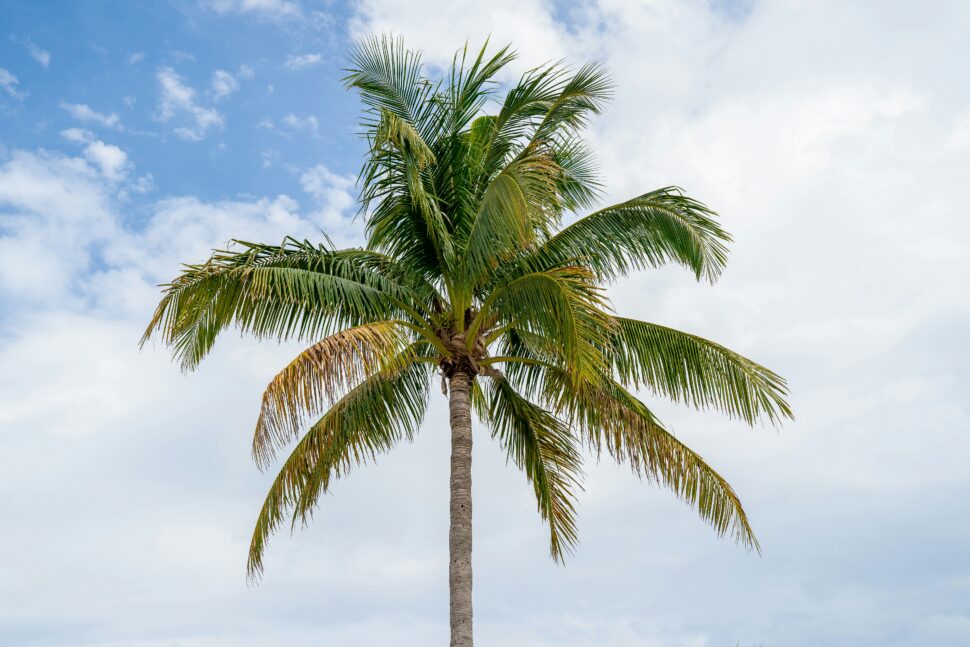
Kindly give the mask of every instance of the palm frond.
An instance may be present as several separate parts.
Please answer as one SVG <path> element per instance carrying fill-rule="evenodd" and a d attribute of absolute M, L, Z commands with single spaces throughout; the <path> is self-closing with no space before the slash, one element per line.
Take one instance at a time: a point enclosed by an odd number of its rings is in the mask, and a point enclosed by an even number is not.
<path fill-rule="evenodd" d="M 417 362 L 402 363 L 369 377 L 340 400 L 307 432 L 282 466 L 267 495 L 256 522 L 250 546 L 247 569 L 250 578 L 257 579 L 262 572 L 263 558 L 269 537 L 288 515 L 292 515 L 292 524 L 308 521 L 321 493 L 327 492 L 333 480 L 346 474 L 353 466 L 363 464 L 392 447 L 402 439 L 411 439 L 418 429 L 426 411 L 429 382 L 429 365 Z"/>
<path fill-rule="evenodd" d="M 219 333 L 231 325 L 257 337 L 282 340 L 316 338 L 348 326 L 408 316 L 421 306 L 412 291 L 374 269 L 372 253 L 361 250 L 335 251 L 325 247 L 288 239 L 281 247 L 236 241 L 241 251 L 219 250 L 204 264 L 187 266 L 173 282 L 165 287 L 163 297 L 142 339 L 142 345 L 157 331 L 187 371 L 193 369 L 211 349 Z"/>
<path fill-rule="evenodd" d="M 467 231 L 458 231 L 458 239 L 463 248 L 461 271 L 466 283 L 475 286 L 480 278 L 499 267 L 500 263 L 524 248 L 531 246 L 538 236 L 545 237 L 558 217 L 559 207 L 557 192 L 557 183 L 562 171 L 552 158 L 542 155 L 518 158 L 492 180 L 481 199 L 478 211 L 467 225 Z"/>
<path fill-rule="evenodd" d="M 253 455 L 259 467 L 266 467 L 275 456 L 275 450 L 290 440 L 297 439 L 307 417 L 320 414 L 327 406 L 331 406 L 348 389 L 376 372 L 393 368 L 392 362 L 412 361 L 412 357 L 403 352 L 409 340 L 406 329 L 394 321 L 379 321 L 343 330 L 312 345 L 297 356 L 290 364 L 274 377 L 265 390 L 253 440 Z"/>
<path fill-rule="evenodd" d="M 698 408 L 713 408 L 752 425 L 762 418 L 777 426 L 784 418 L 793 419 L 793 414 L 786 400 L 788 392 L 785 380 L 774 372 L 722 346 L 700 337 L 655 324 L 617 317 L 612 340 L 607 352 L 612 366 L 623 382 L 647 386 L 655 392 L 677 401 L 688 403 Z"/>
<path fill-rule="evenodd" d="M 552 155 L 561 170 L 557 185 L 557 190 L 564 209 L 571 212 L 591 207 L 602 195 L 602 185 L 599 178 L 599 168 L 591 148 L 581 141 L 568 139 L 561 144 L 552 148 Z"/>
<path fill-rule="evenodd" d="M 609 339 L 612 319 L 606 310 L 609 306 L 600 288 L 593 283 L 588 269 L 568 266 L 547 271 L 527 273 L 494 290 L 473 324 L 470 333 L 476 332 L 474 326 L 488 314 L 495 314 L 496 326 L 509 325 L 521 332 L 534 334 L 555 350 L 572 377 L 578 383 L 605 370 L 607 364 L 602 350 Z"/>
<path fill-rule="evenodd" d="M 551 141 L 574 134 L 587 125 L 590 117 L 599 113 L 612 96 L 613 84 L 604 67 L 596 63 L 590 63 L 583 66 L 568 78 L 564 82 L 555 99 L 551 101 L 545 113 L 531 136 L 530 146 L 545 141 Z"/>
<path fill-rule="evenodd" d="M 449 129 L 453 133 L 463 130 L 478 114 L 495 87 L 495 76 L 518 56 L 508 45 L 503 47 L 490 57 L 485 57 L 489 44 L 487 39 L 475 58 L 469 63 L 468 49 L 467 45 L 456 53 L 452 64 L 448 87 L 450 110 Z"/>
<path fill-rule="evenodd" d="M 727 261 L 727 245 L 732 239 L 717 223 L 716 214 L 700 203 L 685 196 L 676 187 L 667 187 L 598 211 L 583 218 L 562 230 L 529 256 L 531 262 L 546 268 L 568 262 L 581 262 L 591 268 L 600 279 L 610 280 L 634 270 L 661 266 L 671 261 L 690 268 L 699 280 L 702 276 L 712 283 L 718 278 Z"/>
<path fill-rule="evenodd" d="M 510 460 L 524 472 L 533 486 L 540 515 L 549 525 L 551 555 L 558 562 L 577 544 L 577 532 L 575 516 L 575 490 L 581 488 L 581 457 L 568 427 L 560 420 L 542 408 L 519 395 L 508 381 L 501 377 L 495 377 L 483 388 L 484 418 L 505 449 Z"/>
<path fill-rule="evenodd" d="M 372 158 L 380 155 L 376 152 L 389 146 L 401 156 L 406 158 L 413 159 L 418 170 L 422 169 L 436 161 L 433 153 L 427 144 L 411 123 L 386 109 L 381 109 L 381 118 L 374 136 Z"/>
<path fill-rule="evenodd" d="M 359 41 L 352 47 L 349 59 L 350 66 L 343 80 L 347 87 L 357 89 L 373 120 L 379 120 L 384 110 L 408 122 L 420 132 L 431 123 L 439 108 L 434 101 L 428 100 L 434 95 L 435 87 L 424 77 L 420 52 L 406 48 L 402 38 L 389 35 L 367 37 Z"/>
<path fill-rule="evenodd" d="M 701 457 L 666 430 L 646 406 L 616 382 L 604 376 L 599 383 L 587 382 L 577 387 L 572 386 L 567 374 L 561 370 L 546 369 L 546 400 L 554 410 L 567 417 L 582 431 L 589 444 L 598 451 L 604 449 L 619 462 L 627 461 L 635 473 L 667 488 L 698 512 L 699 516 L 711 526 L 719 536 L 728 535 L 745 547 L 761 550 L 739 498 L 726 480 L 705 462 Z"/>

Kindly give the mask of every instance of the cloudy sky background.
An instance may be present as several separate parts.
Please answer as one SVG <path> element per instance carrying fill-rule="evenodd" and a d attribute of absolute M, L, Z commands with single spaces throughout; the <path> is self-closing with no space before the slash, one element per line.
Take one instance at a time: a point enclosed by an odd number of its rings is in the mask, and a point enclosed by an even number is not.
<path fill-rule="evenodd" d="M 455 3 L 366 0 L 348 5 L 298 0 L 43 3 L 1 0 L 0 48 L 0 645 L 102 646 L 443 645 L 447 638 L 447 436 L 445 399 L 435 396 L 421 437 L 339 483 L 308 530 L 273 539 L 262 585 L 247 587 L 243 570 L 250 529 L 270 479 L 251 464 L 248 447 L 262 386 L 298 349 L 225 336 L 198 372 L 183 376 L 160 346 L 135 347 L 165 279 L 232 237 L 270 242 L 327 233 L 342 245 L 360 243 L 353 184 L 363 150 L 354 133 L 358 102 L 339 85 L 343 57 L 354 37 L 376 30 L 401 33 L 435 65 L 445 64 L 464 39 L 512 42 L 522 54 L 514 73 L 551 59 L 606 62 L 618 83 L 615 101 L 589 132 L 614 201 L 673 183 L 717 209 L 736 240 L 728 270 L 713 288 L 674 268 L 631 277 L 610 288 L 618 312 L 706 335 L 764 363 L 789 378 L 797 421 L 781 430 L 754 429 L 662 402 L 655 407 L 673 429 L 733 483 L 746 505 L 765 551 L 761 558 L 718 538 L 676 499 L 609 463 L 589 460 L 580 509 L 581 546 L 565 568 L 552 564 L 530 489 L 482 432 L 474 450 L 476 633 L 482 646 L 970 645 L 970 442 L 969 371 L 970 284 L 970 4 L 963 2 L 591 1 L 501 0 Z"/>

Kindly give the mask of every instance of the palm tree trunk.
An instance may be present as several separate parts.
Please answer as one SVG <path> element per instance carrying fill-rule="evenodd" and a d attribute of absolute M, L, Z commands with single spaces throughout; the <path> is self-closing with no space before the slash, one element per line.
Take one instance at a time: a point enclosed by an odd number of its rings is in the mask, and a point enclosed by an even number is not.
<path fill-rule="evenodd" d="M 450 559 L 449 572 L 451 647 L 473 647 L 472 622 L 472 504 L 471 481 L 472 437 L 470 391 L 471 379 L 468 373 L 458 370 L 450 378 L 449 401 L 452 448 L 450 486 L 450 524 L 449 543 Z"/>

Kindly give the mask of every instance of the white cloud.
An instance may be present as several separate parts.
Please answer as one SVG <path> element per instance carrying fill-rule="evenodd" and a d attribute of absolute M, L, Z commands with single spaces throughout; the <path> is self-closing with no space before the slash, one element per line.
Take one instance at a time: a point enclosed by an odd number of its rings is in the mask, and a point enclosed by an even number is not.
<path fill-rule="evenodd" d="M 254 79 L 255 71 L 251 66 L 245 65 L 241 65 L 238 69 L 235 75 L 225 70 L 216 70 L 213 74 L 211 84 L 211 94 L 215 100 L 219 100 L 228 96 L 238 91 L 241 85 L 239 79 L 248 80 Z"/>
<path fill-rule="evenodd" d="M 318 53 L 306 53 L 308 54 L 296 55 L 290 55 L 284 63 L 284 67 L 291 70 L 298 70 L 314 66 L 322 62 L 322 55 Z"/>
<path fill-rule="evenodd" d="M 18 78 L 6 69 L 1 67 L 0 68 L 0 89 L 1 89 L 14 98 L 21 99 L 28 95 L 26 92 L 19 90 L 19 82 Z"/>
<path fill-rule="evenodd" d="M 166 123 L 180 113 L 185 113 L 190 117 L 188 125 L 179 126 L 174 129 L 175 134 L 186 141 L 198 141 L 202 139 L 210 128 L 217 127 L 221 129 L 224 123 L 223 117 L 216 109 L 203 107 L 197 103 L 195 91 L 184 83 L 181 77 L 171 67 L 163 67 L 158 70 L 156 77 L 160 87 L 161 95 L 159 103 L 157 119 Z"/>
<path fill-rule="evenodd" d="M 207 3 L 211 8 L 220 13 L 251 13 L 274 19 L 293 19 L 300 18 L 303 14 L 300 3 L 294 0 L 211 0 Z"/>
<path fill-rule="evenodd" d="M 86 104 L 73 104 L 65 102 L 61 102 L 60 107 L 66 111 L 74 118 L 80 121 L 91 122 L 110 128 L 120 128 L 121 124 L 120 118 L 116 113 L 106 114 L 98 112 L 92 109 Z"/>
<path fill-rule="evenodd" d="M 29 38 L 25 38 L 19 39 L 13 39 L 22 45 L 26 48 L 29 55 L 38 63 L 45 68 L 49 67 L 52 58 L 50 52 L 40 47 Z"/>
<path fill-rule="evenodd" d="M 153 174 L 147 173 L 135 179 L 131 186 L 132 191 L 137 194 L 146 194 L 157 190 L 157 186 L 155 182 Z"/>
<path fill-rule="evenodd" d="M 213 73 L 212 82 L 212 91 L 216 99 L 220 99 L 230 95 L 239 89 L 239 83 L 232 74 L 224 70 L 217 70 Z"/>
<path fill-rule="evenodd" d="M 136 64 L 142 62 L 146 57 L 146 52 L 134 52 L 128 55 L 127 62 L 130 64 Z"/>
<path fill-rule="evenodd" d="M 304 191 L 312 197 L 317 207 L 308 217 L 318 224 L 331 240 L 340 247 L 358 246 L 364 243 L 358 223 L 353 222 L 356 211 L 355 177 L 351 175 L 340 175 L 333 172 L 325 164 L 319 164 L 303 172 L 300 177 L 300 184 Z"/>
<path fill-rule="evenodd" d="M 281 158 L 279 151 L 270 149 L 261 152 L 261 166 L 265 169 L 271 168 L 279 162 Z"/>
<path fill-rule="evenodd" d="M 71 128 L 60 131 L 60 135 L 67 141 L 74 143 L 91 143 L 95 138 L 94 134 L 89 130 L 78 128 Z"/>
<path fill-rule="evenodd" d="M 168 56 L 177 63 L 193 62 L 197 61 L 195 55 L 190 52 L 182 50 L 168 50 Z"/>
<path fill-rule="evenodd" d="M 116 146 L 99 141 L 95 141 L 86 147 L 84 153 L 86 157 L 98 167 L 105 178 L 112 182 L 117 182 L 125 178 L 128 161 L 128 156 L 123 150 Z"/>
<path fill-rule="evenodd" d="M 292 113 L 288 113 L 282 120 L 282 124 L 292 131 L 305 131 L 313 134 L 317 133 L 319 125 L 317 118 L 312 115 L 307 115 L 303 117 L 299 117 Z"/>
<path fill-rule="evenodd" d="M 0 211 L 4 225 L 0 230 L 0 289 L 16 299 L 42 301 L 63 299 L 65 303 L 79 299 L 68 287 L 80 279 L 82 272 L 89 267 L 91 246 L 117 232 L 109 190 L 102 182 L 97 172 L 83 159 L 40 153 L 15 152 L 0 167 Z M 23 270 L 28 266 L 33 269 L 28 273 Z"/>
<path fill-rule="evenodd" d="M 510 44 L 522 55 L 510 68 L 515 74 L 505 74 L 507 80 L 511 80 L 515 75 L 540 63 L 560 59 L 573 52 L 566 32 L 550 11 L 550 4 L 544 0 L 495 0 L 480 3 L 470 2 L 425 3 L 423 9 L 412 11 L 412 5 L 391 0 L 362 0 L 357 7 L 358 12 L 351 22 L 351 33 L 358 38 L 377 33 L 389 33 L 405 35 L 408 43 L 425 50 L 426 59 L 442 65 L 450 63 L 455 53 L 467 40 L 470 48 L 477 50 L 489 38 L 494 47 Z M 588 2 L 575 5 L 563 5 L 573 12 L 581 12 Z M 442 34 L 442 25 L 447 25 L 447 34 Z M 659 3 L 657 11 L 663 11 L 664 3 Z M 434 20 L 428 20 L 427 15 L 434 15 Z M 597 45 L 602 40 L 597 36 Z M 421 14 L 429 10 L 432 14 Z"/>

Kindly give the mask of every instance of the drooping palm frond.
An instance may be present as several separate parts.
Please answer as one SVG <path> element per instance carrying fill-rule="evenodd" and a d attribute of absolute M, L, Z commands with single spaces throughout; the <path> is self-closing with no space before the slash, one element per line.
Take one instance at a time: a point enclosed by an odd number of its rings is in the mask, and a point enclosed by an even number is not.
<path fill-rule="evenodd" d="M 540 516 L 549 524 L 551 556 L 559 562 L 577 543 L 577 531 L 575 517 L 575 490 L 581 488 L 581 457 L 569 428 L 552 414 L 518 394 L 509 382 L 500 376 L 488 381 L 484 390 L 483 407 L 480 414 L 491 427 L 493 435 L 499 439 L 513 463 L 525 472 L 534 489 Z"/>
<path fill-rule="evenodd" d="M 309 429 L 282 466 L 267 495 L 255 525 L 249 553 L 248 572 L 251 578 L 257 578 L 262 570 L 262 559 L 268 539 L 289 513 L 294 524 L 308 520 L 321 493 L 327 492 L 332 481 L 347 473 L 351 467 L 365 463 L 403 439 L 411 439 L 420 426 L 426 409 L 429 381 L 429 367 L 425 363 L 403 360 L 391 367 L 370 376 L 341 399 L 315 424 Z"/>
<path fill-rule="evenodd" d="M 758 419 L 766 419 L 776 426 L 785 418 L 792 419 L 792 413 L 786 401 L 788 390 L 784 379 L 768 369 L 724 347 L 700 337 L 651 323 L 617 317 L 608 354 L 612 365 L 623 382 L 647 386 L 655 392 L 677 401 L 688 403 L 698 408 L 713 408 L 753 425 Z"/>
<path fill-rule="evenodd" d="M 576 139 L 573 135 L 588 122 L 589 117 L 600 112 L 612 95 L 612 85 L 604 69 L 596 64 L 585 65 L 574 73 L 558 61 L 526 72 L 517 85 L 510 89 L 493 125 L 494 127 L 486 147 L 483 168 L 490 174 L 517 156 L 533 154 L 536 148 L 556 148 Z"/>
<path fill-rule="evenodd" d="M 509 162 L 527 143 L 533 130 L 559 95 L 569 70 L 560 63 L 553 63 L 526 71 L 517 84 L 509 89 L 497 115 L 483 117 L 479 129 L 481 145 L 477 156 L 479 175 L 475 178 L 479 186 L 483 186 Z"/>
<path fill-rule="evenodd" d="M 321 414 L 326 407 L 334 404 L 345 391 L 375 373 L 394 369 L 393 363 L 409 362 L 415 358 L 403 352 L 409 341 L 408 330 L 399 323 L 392 321 L 379 321 L 344 330 L 327 337 L 308 348 L 299 355 L 271 381 L 265 390 L 253 440 L 253 455 L 259 467 L 266 467 L 275 455 L 275 451 L 289 440 L 297 438 L 307 417 Z"/>
<path fill-rule="evenodd" d="M 713 527 L 718 536 L 728 535 L 746 547 L 761 550 L 739 499 L 727 481 L 694 452 L 666 430 L 646 406 L 616 382 L 603 375 L 598 384 L 589 381 L 574 388 L 564 371 L 546 368 L 546 401 L 552 408 L 576 424 L 592 447 L 598 451 L 604 449 L 618 461 L 629 463 L 634 472 L 667 488 L 696 510 L 701 518 Z"/>
<path fill-rule="evenodd" d="M 436 162 L 435 154 L 410 122 L 386 109 L 381 109 L 381 118 L 378 124 L 373 138 L 372 147 L 374 151 L 374 157 L 378 156 L 377 152 L 387 147 L 391 147 L 399 156 L 409 159 L 413 159 L 415 167 L 419 171 Z"/>
<path fill-rule="evenodd" d="M 592 207 L 602 194 L 602 186 L 599 176 L 599 168 L 592 150 L 583 141 L 567 139 L 558 145 L 551 148 L 552 154 L 561 172 L 557 185 L 559 198 L 565 211 L 573 212 Z"/>

